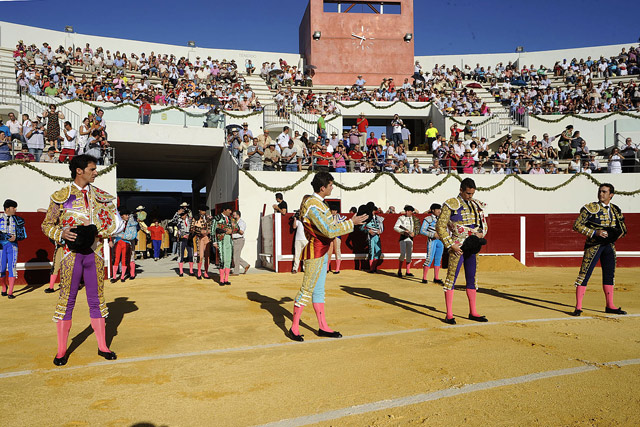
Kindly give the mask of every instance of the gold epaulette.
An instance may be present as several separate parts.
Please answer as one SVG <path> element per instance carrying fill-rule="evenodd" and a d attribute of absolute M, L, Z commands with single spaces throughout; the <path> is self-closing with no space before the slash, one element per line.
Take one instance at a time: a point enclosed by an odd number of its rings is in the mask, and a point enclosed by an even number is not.
<path fill-rule="evenodd" d="M 61 204 L 67 201 L 70 195 L 71 191 L 71 187 L 70 186 L 66 186 L 61 189 L 55 192 L 51 195 L 51 200 L 56 203 Z"/>
<path fill-rule="evenodd" d="M 115 197 L 104 191 L 92 185 L 91 188 L 93 190 L 94 196 L 96 200 L 97 201 L 101 203 L 107 203 L 112 201 L 116 198 Z"/>
<path fill-rule="evenodd" d="M 455 211 L 460 208 L 460 201 L 457 197 L 455 198 L 451 198 L 445 201 L 444 204 L 448 206 L 452 211 Z"/>
<path fill-rule="evenodd" d="M 486 203 L 483 202 L 476 199 L 473 199 L 473 200 L 483 211 L 486 207 Z"/>
<path fill-rule="evenodd" d="M 594 214 L 598 213 L 600 209 L 600 206 L 599 202 L 592 202 L 585 205 L 584 206 L 584 207 L 589 213 Z"/>

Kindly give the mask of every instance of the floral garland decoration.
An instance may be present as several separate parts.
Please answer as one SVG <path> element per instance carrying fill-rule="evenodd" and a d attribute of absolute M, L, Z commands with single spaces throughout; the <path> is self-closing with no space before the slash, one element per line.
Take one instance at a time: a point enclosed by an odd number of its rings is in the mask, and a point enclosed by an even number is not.
<path fill-rule="evenodd" d="M 416 194 L 427 194 L 432 192 L 450 179 L 454 178 L 461 182 L 463 178 L 456 174 L 448 174 L 442 179 L 431 187 L 425 188 L 414 188 L 406 185 L 399 181 L 396 175 L 388 172 L 377 172 L 371 179 L 356 186 L 347 186 L 335 181 L 334 186 L 342 190 L 351 192 L 361 190 L 371 185 L 383 176 L 389 176 L 394 183 L 404 190 Z M 555 191 L 568 185 L 580 176 L 584 176 L 597 186 L 602 183 L 590 174 L 582 173 L 572 175 L 567 181 L 557 185 L 549 187 L 537 186 L 526 180 L 518 174 L 505 175 L 500 181 L 493 185 L 485 187 L 477 187 L 477 191 L 481 191 L 485 192 L 494 190 L 500 187 L 509 179 L 515 179 L 528 187 L 538 191 Z M 271 192 L 283 192 L 292 190 L 307 179 L 310 175 L 314 173 L 311 169 L 307 170 L 304 176 L 289 186 L 283 187 L 271 187 L 261 182 L 257 179 L 248 171 L 240 169 L 251 181 L 259 187 Z M 616 194 L 626 196 L 634 196 L 640 194 L 640 189 L 632 191 L 622 191 L 616 190 Z"/>
<path fill-rule="evenodd" d="M 535 115 L 531 114 L 530 117 L 534 118 L 537 120 L 547 123 L 558 123 L 566 118 L 570 117 L 585 121 L 594 122 L 604 120 L 616 115 L 620 115 L 637 119 L 640 119 L 640 115 L 636 115 L 626 112 L 613 112 L 598 118 L 593 118 L 585 117 L 582 115 L 573 113 L 563 114 L 560 118 L 556 119 L 547 119 L 539 116 L 542 115 Z"/>
<path fill-rule="evenodd" d="M 308 120 L 304 118 L 297 113 L 292 113 L 292 115 L 296 117 L 301 121 L 307 124 L 317 124 L 317 121 Z M 332 121 L 338 118 L 339 116 L 340 115 L 335 115 L 329 119 L 325 119 L 326 124 L 327 123 Z"/>
<path fill-rule="evenodd" d="M 378 110 L 387 109 L 394 107 L 398 103 L 404 104 L 411 109 L 420 110 L 428 108 L 432 106 L 433 102 L 429 101 L 426 105 L 420 106 L 414 106 L 410 104 L 406 101 L 396 101 L 388 105 L 384 106 L 380 106 L 375 104 L 371 101 L 367 100 L 361 100 L 353 104 L 347 104 L 337 100 L 332 102 L 334 102 L 344 108 L 349 108 L 356 107 L 362 104 L 362 103 L 366 103 Z"/>
<path fill-rule="evenodd" d="M 27 162 L 20 160 L 11 160 L 4 162 L 0 163 L 0 169 L 11 166 L 20 166 L 32 170 L 49 179 L 58 182 L 70 182 L 74 180 L 69 177 L 65 177 L 57 176 L 49 174 Z M 110 172 L 116 168 L 117 164 L 115 163 L 99 171 L 97 174 L 98 177 L 106 174 Z"/>
<path fill-rule="evenodd" d="M 137 105 L 129 103 L 123 103 L 112 106 L 102 106 L 80 99 L 72 99 L 70 100 L 66 100 L 56 104 L 54 104 L 58 107 L 77 102 L 91 107 L 95 109 L 97 107 L 107 111 L 114 110 L 126 107 L 132 107 L 136 109 L 140 108 Z M 173 110 L 177 110 L 185 114 L 190 117 L 205 117 L 208 113 L 193 113 L 177 106 L 168 106 L 160 109 L 152 110 L 151 115 Z M 226 115 L 235 118 L 243 118 L 252 116 L 262 114 L 262 111 L 254 111 L 248 114 L 235 114 L 223 109 L 222 112 Z M 47 106 L 51 104 L 41 100 L 28 93 L 27 96 L 42 106 Z"/>
<path fill-rule="evenodd" d="M 472 123 L 472 126 L 479 126 L 484 124 L 495 118 L 499 117 L 497 116 L 493 115 L 480 122 L 474 123 Z M 456 119 L 452 116 L 446 115 L 445 117 L 453 122 L 458 124 L 461 125 L 466 125 L 466 122 L 461 121 Z M 477 116 L 467 116 L 470 117 L 479 117 Z"/>

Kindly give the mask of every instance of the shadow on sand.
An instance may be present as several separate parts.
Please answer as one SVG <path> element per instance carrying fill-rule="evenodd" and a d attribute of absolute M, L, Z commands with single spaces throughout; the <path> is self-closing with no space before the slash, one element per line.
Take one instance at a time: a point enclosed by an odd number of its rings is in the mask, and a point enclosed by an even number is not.
<path fill-rule="evenodd" d="M 109 315 L 106 319 L 105 324 L 105 335 L 107 346 L 110 346 L 115 336 L 117 336 L 119 325 L 123 322 L 124 315 L 138 310 L 138 308 L 134 301 L 129 301 L 127 297 L 117 297 L 114 301 L 107 304 L 109 311 Z M 72 338 L 71 344 L 67 351 L 67 356 L 71 355 L 79 346 L 83 344 L 86 339 L 93 334 L 93 330 L 90 324 L 85 329 Z"/>

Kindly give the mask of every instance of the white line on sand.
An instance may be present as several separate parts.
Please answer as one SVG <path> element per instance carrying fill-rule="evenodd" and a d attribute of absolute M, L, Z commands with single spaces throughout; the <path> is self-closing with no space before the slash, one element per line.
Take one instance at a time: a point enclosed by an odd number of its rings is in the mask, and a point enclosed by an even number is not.
<path fill-rule="evenodd" d="M 473 384 L 455 388 L 450 388 L 428 393 L 419 394 L 395 399 L 383 400 L 315 414 L 268 423 L 262 426 L 277 427 L 290 427 L 303 426 L 316 423 L 334 420 L 349 416 L 369 413 L 382 410 L 387 410 L 441 399 L 500 387 L 526 383 L 548 378 L 578 374 L 601 369 L 596 365 L 586 365 L 576 367 L 536 373 Z M 640 364 L 640 358 L 604 363 L 603 366 L 623 366 Z"/>
<path fill-rule="evenodd" d="M 446 325 L 433 328 L 421 328 L 393 331 L 370 333 L 346 336 L 339 340 L 311 339 L 301 343 L 290 341 L 259 345 L 197 351 L 192 352 L 123 358 L 112 361 L 106 361 L 94 362 L 83 365 L 73 366 L 66 366 L 62 368 L 38 369 L 0 373 L 0 379 L 12 377 L 56 372 L 60 373 L 73 370 L 99 366 L 107 366 L 148 361 L 215 355 L 247 351 L 260 350 L 290 346 L 297 346 L 324 343 L 335 343 L 346 340 L 390 336 L 419 332 L 424 332 L 429 330 L 471 327 L 477 327 L 509 324 L 585 320 L 598 318 L 591 316 L 582 316 L 580 317 L 570 317 L 512 320 L 498 322 L 476 323 L 453 325 Z M 640 317 L 640 313 L 636 314 L 601 316 L 611 318 Z"/>

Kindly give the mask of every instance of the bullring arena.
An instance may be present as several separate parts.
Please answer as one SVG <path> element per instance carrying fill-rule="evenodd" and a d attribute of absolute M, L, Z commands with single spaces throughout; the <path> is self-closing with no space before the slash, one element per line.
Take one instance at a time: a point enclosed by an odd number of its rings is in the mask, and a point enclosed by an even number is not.
<path fill-rule="evenodd" d="M 415 55 L 413 1 L 353 2 L 355 10 L 341 2 L 310 0 L 300 23 L 300 54 L 180 46 L 63 32 L 0 21 L 0 117 L 0 199 L 17 201 L 17 216 L 25 220 L 26 238 L 18 242 L 15 283 L 0 300 L 0 426 L 377 426 L 450 425 L 637 426 L 640 422 L 640 205 L 639 201 L 640 73 L 636 43 L 538 52 L 426 56 Z M 100 331 L 84 297 L 92 284 L 83 278 L 64 356 L 55 353 L 61 320 L 52 323 L 57 300 L 71 286 L 53 272 L 57 234 L 43 234 L 51 195 L 64 187 L 73 190 L 63 147 L 75 155 L 90 153 L 98 159 L 95 185 L 113 196 L 122 216 L 130 214 L 135 231 L 129 270 L 114 266 L 116 235 L 106 237 L 94 256 L 104 260 L 104 330 L 107 347 L 118 356 L 97 355 Z M 443 286 L 434 282 L 434 268 L 421 281 L 428 240 L 424 233 L 413 236 L 412 277 L 400 265 L 399 231 L 393 227 L 412 205 L 419 225 L 433 207 L 459 195 L 463 178 L 474 178 L 476 199 L 485 203 L 486 243 L 477 255 L 477 309 L 488 321 L 471 320 L 464 274 L 460 273 L 453 292 L 453 322 L 448 322 Z M 376 273 L 370 263 L 372 240 L 358 225 L 341 239 L 341 264 L 332 259 L 326 279 L 326 322 L 342 334 L 339 339 L 322 336 L 311 302 L 300 315 L 300 343 L 292 330 L 294 303 L 306 273 L 295 268 L 297 241 L 294 218 L 318 171 L 330 170 L 335 188 L 323 201 L 338 212 L 330 218 L 338 223 L 359 216 L 351 212 L 373 202 L 384 225 L 380 232 L 381 259 Z M 615 310 L 606 306 L 601 263 L 594 269 L 576 317 L 576 283 L 586 237 L 573 229 L 582 207 L 597 200 L 603 182 L 616 187 L 612 202 L 622 211 L 628 234 L 616 241 Z M 212 262 L 188 264 L 189 250 L 199 251 L 199 230 L 183 238 L 177 223 L 207 217 L 230 224 L 225 211 L 239 211 L 247 229 L 234 229 L 231 240 L 242 239 L 242 269 L 236 257 L 228 281 L 214 260 L 224 263 L 224 248 L 205 249 Z M 180 180 L 191 183 L 191 192 L 141 191 L 123 185 L 123 179 Z M 53 104 L 55 113 L 46 112 L 44 153 L 33 141 L 33 122 Z M 92 132 L 69 149 L 62 129 L 83 130 L 87 119 Z M 152 250 L 150 226 L 156 217 L 163 228 L 161 251 Z M 404 133 L 393 137 L 396 113 L 411 138 L 403 158 Z M 263 154 L 233 138 L 249 129 Z M 394 60 L 372 67 L 372 56 L 394 50 Z M 438 277 L 448 277 L 448 249 Z M 269 161 L 272 142 L 279 157 L 291 160 Z M 28 119 L 17 129 L 9 114 Z M 286 211 L 274 198 L 279 192 L 287 203 Z M 87 209 L 98 199 L 87 199 L 80 209 Z M 50 128 L 61 134 L 49 143 Z M 310 252 L 323 250 L 316 239 Z"/>

